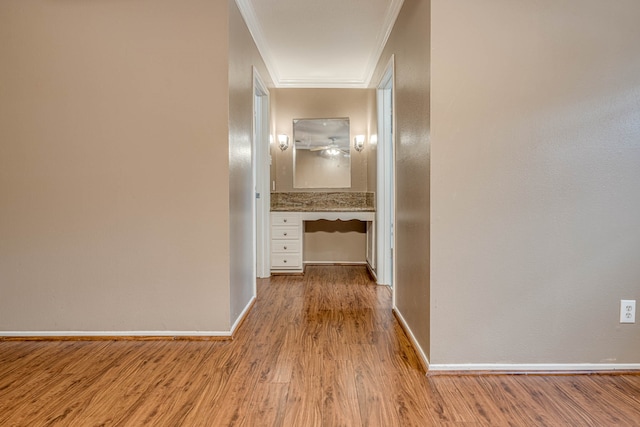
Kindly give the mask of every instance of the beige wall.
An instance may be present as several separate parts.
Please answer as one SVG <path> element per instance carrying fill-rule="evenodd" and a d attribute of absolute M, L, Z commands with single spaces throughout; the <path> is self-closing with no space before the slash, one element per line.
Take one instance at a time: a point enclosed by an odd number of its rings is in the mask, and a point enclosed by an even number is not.
<path fill-rule="evenodd" d="M 396 202 L 396 220 L 395 224 L 396 238 L 395 254 L 396 258 L 396 308 L 401 313 L 425 354 L 429 356 L 429 330 L 430 223 L 430 109 L 429 65 L 430 27 L 430 2 L 422 0 L 405 0 L 400 14 L 378 64 L 372 83 L 377 86 L 392 55 L 395 55 L 395 104 L 396 132 L 395 136 Z"/>
<path fill-rule="evenodd" d="M 0 231 L 0 331 L 223 331 L 229 329 L 229 207 L 227 2 L 150 0 L 71 2 L 33 1 L 0 1 Z"/>
<path fill-rule="evenodd" d="M 371 123 L 371 101 L 374 91 L 370 89 L 275 89 L 271 91 L 273 120 L 276 134 L 285 133 L 290 136 L 290 144 L 293 144 L 293 118 L 333 118 L 350 117 L 350 141 L 358 134 L 368 135 L 363 152 L 351 151 L 351 188 L 341 189 L 328 189 L 318 188 L 311 191 L 375 191 L 375 187 L 368 188 L 368 160 L 371 150 L 369 139 L 370 132 L 374 127 Z M 304 262 L 351 262 L 364 263 L 366 259 L 366 231 L 361 223 L 334 223 L 328 224 L 317 224 L 309 223 L 305 233 Z M 283 152 L 273 143 L 272 154 L 272 175 L 276 182 L 276 192 L 301 191 L 309 191 L 309 189 L 293 189 L 293 152 L 292 147 Z"/>
<path fill-rule="evenodd" d="M 293 119 L 306 118 L 339 118 L 346 117 L 350 118 L 350 142 L 355 135 L 363 134 L 367 135 L 371 127 L 368 112 L 371 89 L 279 89 L 272 90 L 272 112 L 276 134 L 286 133 L 290 138 L 290 145 L 293 146 Z M 285 151 L 281 151 L 274 142 L 272 150 L 272 168 L 275 172 L 276 192 L 304 191 L 309 189 L 293 189 L 293 151 L 291 147 Z M 375 187 L 371 189 L 367 189 L 367 153 L 370 145 L 366 143 L 366 148 L 361 153 L 351 149 L 351 187 L 343 191 L 375 191 Z M 335 191 L 338 189 L 325 189 L 319 188 L 312 191 Z"/>
<path fill-rule="evenodd" d="M 640 325 L 619 325 L 619 299 L 640 299 L 640 74 L 640 3 L 632 0 L 605 2 L 599 0 L 524 2 L 501 0 L 474 2 L 433 0 L 432 26 L 432 194 L 431 363 L 640 363 Z"/>
<path fill-rule="evenodd" d="M 377 134 L 377 94 L 375 90 L 368 91 L 367 107 L 368 127 L 367 135 L 369 135 L 366 149 L 367 161 L 367 191 L 373 192 L 377 192 Z"/>
<path fill-rule="evenodd" d="M 253 67 L 255 66 L 267 86 L 272 86 L 268 72 L 234 0 L 229 1 L 229 162 L 230 252 L 230 288 L 231 322 L 235 322 L 254 295 L 254 287 L 256 276 L 252 266 L 254 255 L 254 238 L 252 232 L 255 223 L 253 209 L 254 186 L 252 171 L 253 95 Z"/>
<path fill-rule="evenodd" d="M 320 263 L 327 262 L 350 263 L 364 263 L 366 259 L 366 223 L 359 221 L 326 221 L 309 221 L 305 222 L 304 249 L 304 261 L 312 264 L 315 262 Z"/>

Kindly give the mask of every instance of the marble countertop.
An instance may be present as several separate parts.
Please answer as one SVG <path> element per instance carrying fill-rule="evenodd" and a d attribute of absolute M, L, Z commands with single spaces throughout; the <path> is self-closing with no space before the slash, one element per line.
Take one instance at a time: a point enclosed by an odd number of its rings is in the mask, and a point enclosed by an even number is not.
<path fill-rule="evenodd" d="M 277 212 L 281 212 L 285 211 L 290 212 L 375 212 L 374 193 L 368 192 L 282 192 L 280 193 L 271 193 L 271 211 Z"/>
<path fill-rule="evenodd" d="M 271 207 L 271 211 L 276 212 L 375 212 L 375 208 L 363 207 L 347 207 L 337 206 L 333 207 L 329 206 L 320 207 L 308 206 L 296 206 L 292 207 L 284 206 Z"/>

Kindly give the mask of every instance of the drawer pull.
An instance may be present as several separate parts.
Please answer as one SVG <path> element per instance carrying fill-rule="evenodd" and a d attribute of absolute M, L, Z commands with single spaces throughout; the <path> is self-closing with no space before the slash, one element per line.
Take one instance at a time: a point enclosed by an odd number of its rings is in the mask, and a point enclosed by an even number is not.
<path fill-rule="evenodd" d="M 287 250 L 287 246 L 284 246 L 283 249 L 286 250 Z"/>
<path fill-rule="evenodd" d="M 287 219 L 284 219 L 283 222 L 286 223 L 287 221 Z"/>
<path fill-rule="evenodd" d="M 287 262 L 286 258 L 285 260 L 283 260 L 284 263 L 288 263 Z"/>
<path fill-rule="evenodd" d="M 286 236 L 287 236 L 287 232 L 284 232 L 283 235 Z"/>

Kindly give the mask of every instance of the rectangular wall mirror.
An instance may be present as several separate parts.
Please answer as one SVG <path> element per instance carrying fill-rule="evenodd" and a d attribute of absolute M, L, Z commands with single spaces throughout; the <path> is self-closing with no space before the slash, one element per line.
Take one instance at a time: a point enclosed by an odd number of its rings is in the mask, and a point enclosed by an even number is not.
<path fill-rule="evenodd" d="M 349 118 L 329 118 L 325 119 L 293 119 L 294 149 L 293 157 L 294 161 L 294 188 L 351 188 L 351 172 L 350 139 Z"/>

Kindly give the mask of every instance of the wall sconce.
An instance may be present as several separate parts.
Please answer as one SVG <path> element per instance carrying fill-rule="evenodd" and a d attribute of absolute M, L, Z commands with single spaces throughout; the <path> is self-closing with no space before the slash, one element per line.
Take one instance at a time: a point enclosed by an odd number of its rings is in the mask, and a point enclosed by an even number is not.
<path fill-rule="evenodd" d="M 278 140 L 279 148 L 282 150 L 280 151 L 285 151 L 289 146 L 289 139 L 288 135 L 284 134 L 279 134 L 278 136 Z"/>
<path fill-rule="evenodd" d="M 361 152 L 364 148 L 365 136 L 363 135 L 356 135 L 354 138 L 354 148 L 356 151 Z"/>

